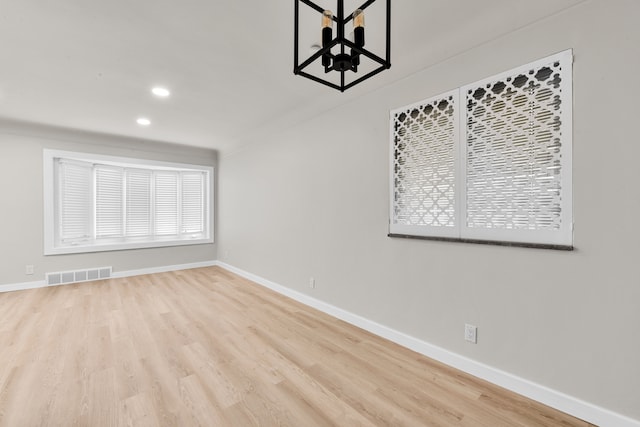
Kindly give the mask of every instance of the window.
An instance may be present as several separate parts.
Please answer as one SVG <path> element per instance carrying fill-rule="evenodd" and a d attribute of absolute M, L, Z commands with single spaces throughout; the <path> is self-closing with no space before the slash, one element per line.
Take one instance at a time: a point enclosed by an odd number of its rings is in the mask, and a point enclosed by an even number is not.
<path fill-rule="evenodd" d="M 391 112 L 391 191 L 390 234 L 461 240 L 503 242 L 570 248 L 572 244 L 571 162 L 572 52 L 570 50 Z"/>
<path fill-rule="evenodd" d="M 206 243 L 213 242 L 211 230 L 211 194 L 213 169 L 209 167 L 161 162 L 60 151 L 44 150 L 45 203 L 45 255 Z"/>

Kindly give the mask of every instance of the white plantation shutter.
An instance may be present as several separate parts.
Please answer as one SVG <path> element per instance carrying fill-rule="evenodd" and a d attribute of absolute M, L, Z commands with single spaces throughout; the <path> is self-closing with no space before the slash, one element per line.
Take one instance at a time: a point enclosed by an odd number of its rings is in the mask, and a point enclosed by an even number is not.
<path fill-rule="evenodd" d="M 180 232 L 190 234 L 204 233 L 204 174 L 200 172 L 184 172 L 181 174 L 182 182 L 182 202 L 181 206 L 182 210 L 182 228 Z"/>
<path fill-rule="evenodd" d="M 178 202 L 178 180 L 179 174 L 176 172 L 163 172 L 156 172 L 154 176 L 155 189 L 154 206 L 155 216 L 154 231 L 155 235 L 161 236 L 178 235 Z"/>
<path fill-rule="evenodd" d="M 213 169 L 209 167 L 58 151 L 44 149 L 45 195 L 45 254 L 73 253 L 206 243 L 213 242 L 210 226 L 211 204 L 210 192 Z"/>
<path fill-rule="evenodd" d="M 124 171 L 122 168 L 100 165 L 95 166 L 96 193 L 95 198 L 96 220 L 96 238 L 111 237 L 119 237 L 123 235 L 123 206 L 124 202 L 123 193 L 123 185 Z"/>
<path fill-rule="evenodd" d="M 57 169 L 59 193 L 58 216 L 59 227 L 58 232 L 60 241 L 68 243 L 89 239 L 92 235 L 92 201 L 93 173 L 91 164 L 57 159 Z"/>
<path fill-rule="evenodd" d="M 421 236 L 548 245 L 570 248 L 572 244 L 571 162 L 572 52 L 569 50 L 413 105 L 391 111 L 391 206 L 390 233 Z"/>
<path fill-rule="evenodd" d="M 148 170 L 138 169 L 128 169 L 125 171 L 126 183 L 126 225 L 126 235 L 130 237 L 142 237 L 151 235 L 151 182 L 152 172 Z"/>

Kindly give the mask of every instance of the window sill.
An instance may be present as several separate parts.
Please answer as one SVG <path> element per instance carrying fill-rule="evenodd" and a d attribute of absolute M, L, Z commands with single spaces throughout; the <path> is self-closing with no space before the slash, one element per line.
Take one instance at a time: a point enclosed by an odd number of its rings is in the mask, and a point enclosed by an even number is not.
<path fill-rule="evenodd" d="M 389 233 L 387 236 L 393 238 L 401 238 L 438 241 L 467 243 L 514 247 L 532 248 L 539 249 L 546 249 L 566 251 L 573 251 L 575 248 L 571 245 L 544 244 L 501 241 L 496 241 L 471 239 L 443 237 L 421 236 Z"/>
<path fill-rule="evenodd" d="M 104 244 L 78 245 L 59 247 L 47 247 L 44 252 L 44 256 L 53 255 L 74 254 L 113 251 L 141 249 L 165 247 L 174 247 L 190 245 L 210 244 L 214 242 L 213 238 L 199 238 L 201 239 L 169 240 L 164 240 L 141 242 L 113 243 Z"/>

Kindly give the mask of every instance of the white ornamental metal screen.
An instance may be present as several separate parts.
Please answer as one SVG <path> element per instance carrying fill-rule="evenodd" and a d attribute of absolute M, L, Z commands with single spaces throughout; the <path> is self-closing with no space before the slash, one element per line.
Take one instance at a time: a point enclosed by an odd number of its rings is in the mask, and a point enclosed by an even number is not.
<path fill-rule="evenodd" d="M 421 226 L 438 227 L 455 227 L 455 152 L 457 117 L 455 94 L 449 94 L 401 109 L 392 112 L 391 121 L 393 146 L 392 161 L 392 226 L 409 227 Z"/>
<path fill-rule="evenodd" d="M 466 227 L 473 228 L 543 230 L 557 230 L 561 227 L 562 163 L 561 153 L 563 112 L 566 107 L 562 96 L 563 80 L 561 75 L 562 64 L 557 60 L 475 86 L 467 86 L 464 91 L 466 110 Z"/>
<path fill-rule="evenodd" d="M 571 162 L 572 51 L 568 50 L 552 56 L 418 103 L 391 111 L 390 121 L 391 153 L 391 192 L 390 233 L 420 236 L 567 246 L 572 245 Z"/>

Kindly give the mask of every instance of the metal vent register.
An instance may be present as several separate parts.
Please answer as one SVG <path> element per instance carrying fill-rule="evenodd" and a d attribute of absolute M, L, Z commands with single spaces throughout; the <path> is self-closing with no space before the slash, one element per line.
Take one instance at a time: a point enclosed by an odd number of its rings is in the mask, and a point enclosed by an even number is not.
<path fill-rule="evenodd" d="M 110 278 L 112 274 L 112 267 L 99 267 L 101 268 L 96 268 L 59 272 L 46 273 L 46 285 L 56 285 L 97 280 Z"/>

